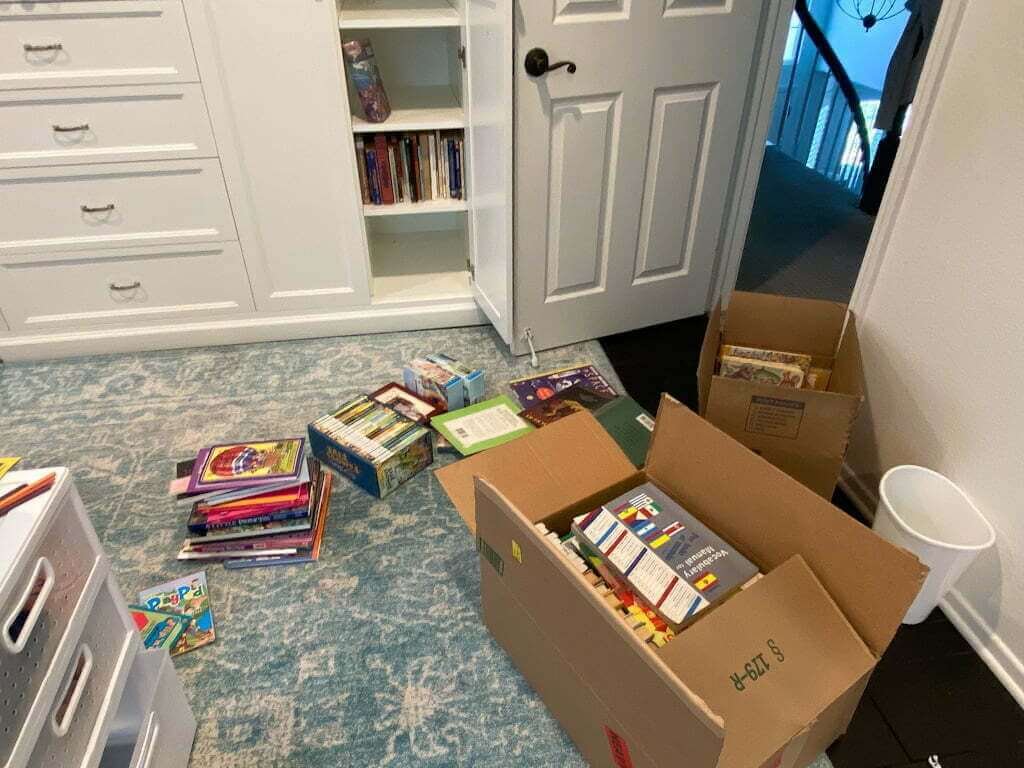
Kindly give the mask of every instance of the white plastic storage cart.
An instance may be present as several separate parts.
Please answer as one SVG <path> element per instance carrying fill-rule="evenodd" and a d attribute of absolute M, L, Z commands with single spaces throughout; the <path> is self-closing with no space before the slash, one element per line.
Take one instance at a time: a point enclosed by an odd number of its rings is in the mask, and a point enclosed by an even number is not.
<path fill-rule="evenodd" d="M 196 725 L 166 651 L 144 651 L 122 596 L 67 469 L 12 472 L 4 480 L 30 482 L 53 470 L 58 476 L 52 489 L 0 518 L 0 766 L 7 768 L 124 766 L 134 768 L 176 768 L 187 765 Z"/>

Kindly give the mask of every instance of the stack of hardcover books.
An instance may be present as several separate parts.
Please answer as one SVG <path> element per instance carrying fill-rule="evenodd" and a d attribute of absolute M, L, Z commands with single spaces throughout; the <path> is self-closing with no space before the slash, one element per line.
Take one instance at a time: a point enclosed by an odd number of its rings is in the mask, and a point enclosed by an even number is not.
<path fill-rule="evenodd" d="M 177 559 L 224 561 L 227 568 L 238 568 L 308 562 L 318 559 L 329 507 L 332 478 L 314 458 L 306 456 L 304 438 L 280 439 L 216 445 L 201 449 L 195 458 L 178 463 L 171 490 L 180 506 L 188 511 L 188 535 Z"/>

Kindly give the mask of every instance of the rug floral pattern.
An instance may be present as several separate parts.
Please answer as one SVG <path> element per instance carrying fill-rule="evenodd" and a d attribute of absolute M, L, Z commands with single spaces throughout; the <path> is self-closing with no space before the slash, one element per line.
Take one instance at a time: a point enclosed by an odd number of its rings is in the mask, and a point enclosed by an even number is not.
<path fill-rule="evenodd" d="M 579 753 L 483 626 L 480 613 L 478 560 L 470 536 L 431 472 L 425 471 L 381 502 L 344 481 L 337 482 L 321 560 L 311 565 L 236 571 L 207 566 L 218 641 L 174 660 L 199 724 L 191 765 L 206 768 L 464 766 L 583 767 Z M 129 600 L 141 589 L 198 569 L 173 558 L 185 534 L 184 521 L 166 493 L 173 462 L 212 442 L 305 434 L 305 425 L 349 396 L 400 378 L 401 362 L 427 352 L 440 350 L 486 369 L 491 394 L 503 392 L 508 379 L 531 372 L 526 358 L 514 358 L 490 329 L 471 328 L 161 352 L 0 366 L 0 455 L 23 455 L 25 466 L 68 465 Z M 616 380 L 599 344 L 591 342 L 541 354 L 544 368 L 588 360 Z"/>

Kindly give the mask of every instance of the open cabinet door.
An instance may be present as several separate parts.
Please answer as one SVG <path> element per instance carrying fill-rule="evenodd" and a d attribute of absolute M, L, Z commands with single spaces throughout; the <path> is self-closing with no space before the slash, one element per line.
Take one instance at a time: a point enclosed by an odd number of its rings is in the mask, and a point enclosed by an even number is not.
<path fill-rule="evenodd" d="M 467 127 L 469 232 L 474 294 L 479 305 L 504 340 L 511 345 L 513 336 L 512 297 L 513 262 L 512 216 L 513 172 L 513 73 L 512 69 L 513 33 L 511 0 L 466 0 Z"/>

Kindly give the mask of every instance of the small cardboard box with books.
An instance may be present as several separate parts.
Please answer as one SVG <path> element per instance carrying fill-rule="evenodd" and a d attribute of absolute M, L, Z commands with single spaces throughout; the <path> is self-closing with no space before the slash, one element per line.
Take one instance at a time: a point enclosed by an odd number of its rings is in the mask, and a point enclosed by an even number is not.
<path fill-rule="evenodd" d="M 703 343 L 697 375 L 700 415 L 828 500 L 832 496 L 846 453 L 850 434 L 864 398 L 862 363 L 854 316 L 843 303 L 735 291 L 725 311 L 720 304 L 712 311 Z M 741 354 L 803 359 L 804 369 L 775 360 L 749 360 Z"/>
<path fill-rule="evenodd" d="M 478 541 L 484 622 L 592 765 L 610 768 L 799 768 L 808 764 L 845 731 L 877 661 L 890 642 L 928 570 L 914 556 L 890 544 L 668 396 L 662 400 L 645 467 L 638 471 L 590 413 L 576 413 L 512 442 L 437 470 L 438 478 Z M 649 482 L 747 559 L 763 574 L 708 609 L 661 647 L 642 641 L 556 544 L 574 526 L 590 527 L 588 514 Z"/>

